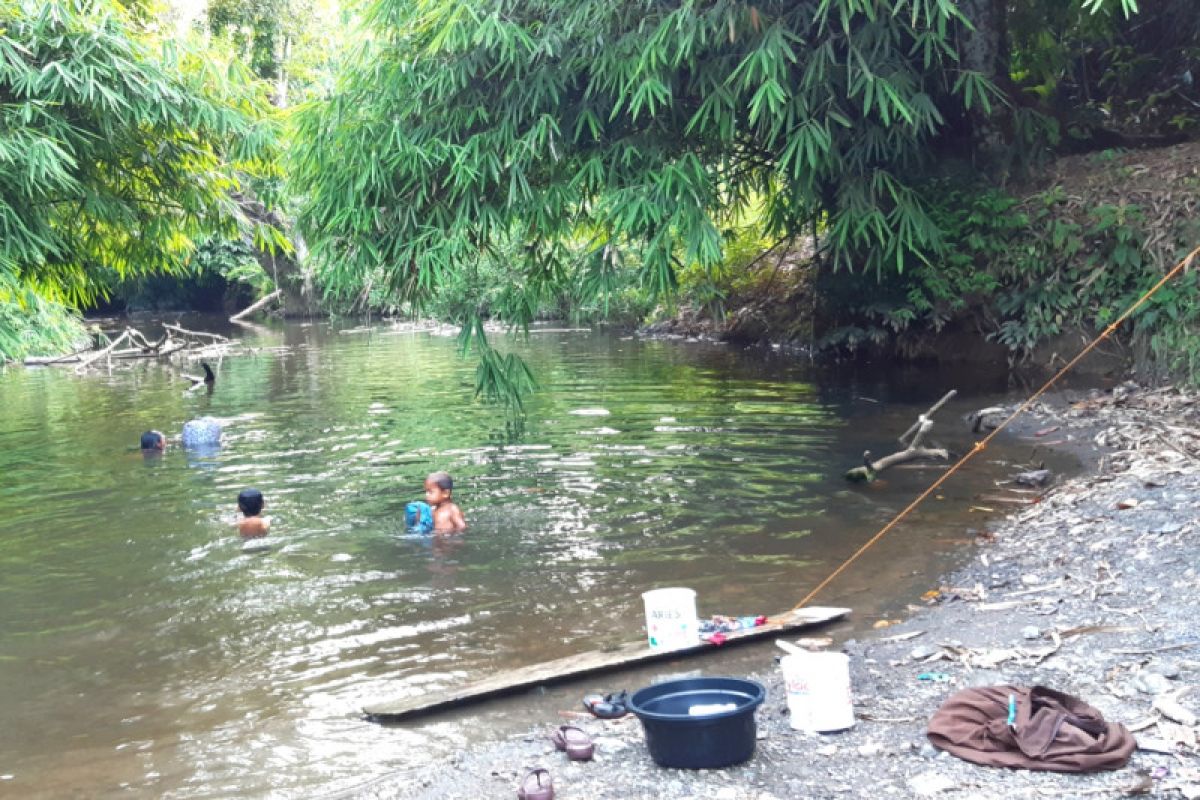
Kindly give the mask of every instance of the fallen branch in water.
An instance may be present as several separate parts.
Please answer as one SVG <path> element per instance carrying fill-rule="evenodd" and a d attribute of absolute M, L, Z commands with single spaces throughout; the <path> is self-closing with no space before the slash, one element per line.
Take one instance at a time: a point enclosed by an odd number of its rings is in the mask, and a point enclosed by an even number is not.
<path fill-rule="evenodd" d="M 145 359 L 164 359 L 177 353 L 186 352 L 191 356 L 203 358 L 211 354 L 223 354 L 233 342 L 222 335 L 189 330 L 173 325 L 164 325 L 165 331 L 157 340 L 151 341 L 137 328 L 127 327 L 104 347 L 100 349 L 89 348 L 54 357 L 36 356 L 27 357 L 23 363 L 27 366 L 73 365 L 77 374 L 81 374 L 103 360 L 110 368 L 114 361 Z M 172 336 L 171 331 L 178 332 L 178 339 Z"/>
<path fill-rule="evenodd" d="M 180 326 L 167 323 L 163 323 L 163 328 L 168 331 L 176 332 L 185 337 L 200 338 L 209 338 L 216 342 L 228 343 L 230 339 L 222 335 L 200 331 L 193 331 Z"/>
<path fill-rule="evenodd" d="M 847 471 L 844 476 L 848 480 L 859 482 L 871 482 L 879 472 L 898 464 L 919 459 L 949 459 L 949 453 L 945 449 L 922 447 L 922 440 L 932 427 L 933 423 L 930 417 L 946 403 L 956 395 L 956 390 L 950 390 L 926 412 L 918 416 L 917 420 L 898 440 L 906 449 L 873 461 L 869 451 L 863 451 L 863 465 Z"/>
<path fill-rule="evenodd" d="M 254 313 L 281 296 L 283 290 L 278 289 L 265 296 L 240 312 L 230 317 L 229 321 L 235 323 Z"/>
<path fill-rule="evenodd" d="M 111 354 L 118 344 L 124 342 L 130 338 L 130 329 L 126 328 L 122 334 L 113 340 L 104 348 L 83 360 L 76 366 L 75 370 L 77 374 L 82 372 L 87 369 L 90 365 L 107 356 L 111 357 Z"/>

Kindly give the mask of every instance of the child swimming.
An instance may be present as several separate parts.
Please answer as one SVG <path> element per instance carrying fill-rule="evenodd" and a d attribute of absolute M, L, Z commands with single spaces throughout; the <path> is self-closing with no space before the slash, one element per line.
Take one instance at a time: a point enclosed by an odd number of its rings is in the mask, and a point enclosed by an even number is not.
<path fill-rule="evenodd" d="M 266 502 L 260 490 L 248 488 L 239 493 L 237 501 L 238 509 L 244 517 L 235 523 L 243 539 L 255 539 L 267 536 L 270 528 L 270 518 L 261 515 Z"/>
<path fill-rule="evenodd" d="M 461 510 L 452 500 L 453 480 L 448 473 L 439 471 L 430 474 L 424 481 L 425 501 L 432 509 L 433 533 L 457 533 L 466 529 L 467 523 Z"/>

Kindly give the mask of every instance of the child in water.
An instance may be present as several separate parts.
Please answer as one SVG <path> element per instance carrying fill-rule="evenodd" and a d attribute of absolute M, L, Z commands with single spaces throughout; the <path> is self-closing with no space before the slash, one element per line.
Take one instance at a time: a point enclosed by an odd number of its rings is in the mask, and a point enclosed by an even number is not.
<path fill-rule="evenodd" d="M 261 515 L 266 502 L 261 492 L 257 489 L 249 488 L 240 492 L 237 501 L 238 508 L 243 517 L 235 523 L 243 539 L 255 539 L 267 536 L 270 528 L 270 518 Z"/>
<path fill-rule="evenodd" d="M 440 471 L 429 474 L 424 483 L 425 501 L 432 509 L 434 533 L 456 533 L 465 530 L 467 526 L 462 510 L 452 501 L 453 480 L 448 473 Z"/>
<path fill-rule="evenodd" d="M 154 453 L 163 451 L 166 446 L 166 439 L 163 433 L 156 430 L 148 430 L 141 434 L 140 441 L 141 450 L 145 453 Z"/>

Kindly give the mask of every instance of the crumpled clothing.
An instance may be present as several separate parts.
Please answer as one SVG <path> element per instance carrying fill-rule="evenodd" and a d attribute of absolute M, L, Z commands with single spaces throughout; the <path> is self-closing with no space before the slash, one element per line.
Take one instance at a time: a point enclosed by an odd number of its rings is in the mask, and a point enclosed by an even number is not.
<path fill-rule="evenodd" d="M 704 641 L 719 645 L 725 641 L 729 633 L 751 628 L 766 624 L 767 620 L 767 615 L 736 617 L 715 615 L 710 619 L 699 622 L 699 638 Z"/>
<path fill-rule="evenodd" d="M 949 696 L 930 720 L 927 735 L 933 745 L 965 760 L 982 765 L 1063 772 L 1086 772 L 1118 769 L 1125 766 L 1136 745 L 1133 735 L 1123 724 L 1106 722 L 1098 710 L 1077 698 L 1042 686 L 1024 687 L 1001 685 L 966 689 Z"/>

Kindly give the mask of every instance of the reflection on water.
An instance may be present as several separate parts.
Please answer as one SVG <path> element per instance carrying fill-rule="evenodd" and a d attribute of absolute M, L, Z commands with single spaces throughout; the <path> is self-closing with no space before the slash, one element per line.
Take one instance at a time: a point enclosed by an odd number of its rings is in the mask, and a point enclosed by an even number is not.
<path fill-rule="evenodd" d="M 923 374 L 910 392 L 896 379 L 824 376 L 771 355 L 575 332 L 546 332 L 508 343 L 528 357 L 542 387 L 521 430 L 506 429 L 497 412 L 472 402 L 473 363 L 457 358 L 453 339 L 396 331 L 342 332 L 315 325 L 291 325 L 254 335 L 251 353 L 221 362 L 213 393 L 185 392 L 187 384 L 159 365 L 80 379 L 68 371 L 16 369 L 0 377 L 0 642 L 0 706 L 6 710 L 0 748 L 0 791 L 27 797 L 138 795 L 183 798 L 296 796 L 342 788 L 427 760 L 433 740 L 453 744 L 463 733 L 443 719 L 412 729 L 382 729 L 359 719 L 364 702 L 444 687 L 488 672 L 641 637 L 641 591 L 684 584 L 698 590 L 701 614 L 783 611 L 930 480 L 932 470 L 896 470 L 871 487 L 849 487 L 839 476 L 869 448 L 879 452 L 949 385 Z M 904 528 L 825 601 L 877 609 L 900 573 L 927 567 L 936 536 L 960 535 L 967 500 L 1000 470 L 982 462 L 966 470 L 918 520 Z M 438 468 L 449 471 L 471 528 L 459 538 L 412 537 L 403 533 L 403 504 L 421 496 L 424 475 Z M 152 427 L 176 435 L 186 419 L 206 414 L 228 421 L 220 451 L 142 457 L 137 434 Z M 251 485 L 266 495 L 277 545 L 267 554 L 242 554 L 232 525 L 237 492 Z M 982 399 L 966 390 L 942 415 L 947 421 Z M 989 448 L 992 458 L 1027 459 L 1028 445 Z M 946 444 L 961 450 L 969 440 L 957 425 L 945 424 Z"/>

